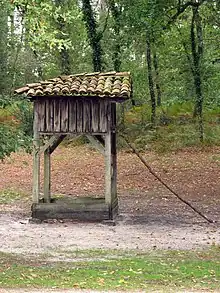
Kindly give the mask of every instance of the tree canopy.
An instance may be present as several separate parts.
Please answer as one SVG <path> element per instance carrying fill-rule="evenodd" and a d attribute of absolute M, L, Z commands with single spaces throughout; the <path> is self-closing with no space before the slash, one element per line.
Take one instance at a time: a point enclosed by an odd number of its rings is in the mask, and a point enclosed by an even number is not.
<path fill-rule="evenodd" d="M 141 116 L 141 121 L 146 125 L 150 124 L 150 128 L 155 128 L 165 115 L 168 106 L 186 103 L 190 104 L 191 117 L 198 128 L 198 136 L 202 142 L 204 138 L 204 109 L 218 109 L 220 102 L 219 95 L 220 77 L 219 66 L 220 60 L 219 49 L 220 5 L 218 0 L 164 0 L 67 0 L 63 1 L 57 0 L 2 0 L 0 6 L 0 107 L 4 108 L 11 101 L 13 89 L 23 84 L 64 74 L 97 71 L 131 71 L 133 78 L 133 102 L 136 106 L 137 115 Z M 128 105 L 126 111 L 130 112 L 132 105 Z"/>

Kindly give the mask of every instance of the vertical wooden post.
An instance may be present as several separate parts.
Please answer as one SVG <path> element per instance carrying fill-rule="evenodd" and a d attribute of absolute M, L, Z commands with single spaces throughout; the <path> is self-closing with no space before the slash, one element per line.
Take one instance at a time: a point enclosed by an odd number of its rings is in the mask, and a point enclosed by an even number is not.
<path fill-rule="evenodd" d="M 118 209 L 117 188 L 117 167 L 116 144 L 116 105 L 114 104 L 109 104 L 109 107 L 107 115 L 108 122 L 108 126 L 107 128 L 108 130 L 105 136 L 105 200 L 109 207 L 109 215 L 110 219 L 113 219 L 115 212 L 116 214 Z"/>
<path fill-rule="evenodd" d="M 112 166 L 112 180 L 111 185 L 112 203 L 112 207 L 117 213 L 118 207 L 117 188 L 117 157 L 116 138 L 116 103 L 112 103 L 111 106 L 111 148 Z"/>
<path fill-rule="evenodd" d="M 39 121 L 38 116 L 39 115 L 38 110 L 37 103 L 35 100 L 34 105 L 34 113 L 33 132 L 33 182 L 32 199 L 33 203 L 37 203 L 39 202 L 40 182 L 40 152 L 39 154 L 40 148 L 40 141 L 38 129 L 38 125 Z"/>
<path fill-rule="evenodd" d="M 117 162 L 116 145 L 116 134 L 114 131 L 111 135 L 111 154 L 112 170 L 111 187 L 112 200 L 113 208 L 118 205 L 117 194 Z"/>
<path fill-rule="evenodd" d="M 108 204 L 110 211 L 110 219 L 112 216 L 111 208 L 112 206 L 112 183 L 112 167 L 111 162 L 112 164 L 111 151 L 111 133 L 112 132 L 108 131 L 105 136 L 105 200 L 106 204 Z"/>
<path fill-rule="evenodd" d="M 44 152 L 44 202 L 49 203 L 50 203 L 50 180 L 51 182 L 50 173 L 51 168 L 50 157 L 50 151 L 48 147 Z"/>

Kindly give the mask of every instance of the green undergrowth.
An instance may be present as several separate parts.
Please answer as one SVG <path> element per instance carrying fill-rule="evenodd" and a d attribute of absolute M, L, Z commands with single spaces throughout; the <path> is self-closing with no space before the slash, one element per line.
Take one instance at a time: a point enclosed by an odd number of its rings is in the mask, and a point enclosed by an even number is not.
<path fill-rule="evenodd" d="M 200 140 L 200 136 L 197 122 L 193 117 L 193 104 L 188 102 L 184 103 L 177 103 L 161 107 L 157 109 L 156 127 L 152 128 L 150 121 L 151 112 L 148 105 L 138 107 L 134 107 L 131 111 L 126 112 L 125 117 L 125 132 L 130 141 L 140 150 L 153 150 L 157 152 L 166 152 L 178 150 L 189 147 L 198 147 L 203 148 L 203 147 L 220 145 L 220 108 L 205 108 L 203 117 L 204 119 L 204 139 L 202 143 Z M 122 147 L 126 146 L 123 139 L 119 139 L 119 145 Z"/>
<path fill-rule="evenodd" d="M 48 261 L 47 258 L 42 259 L 34 257 L 22 257 L 17 255 L 0 253 L 0 287 L 33 287 L 40 288 L 44 287 L 49 288 L 77 288 L 105 290 L 112 289 L 116 289 L 127 290 L 131 289 L 162 290 L 165 292 L 171 292 L 167 290 L 186 289 L 214 289 L 218 288 L 220 280 L 220 247 L 214 247 L 209 250 L 203 251 L 170 251 L 132 252 L 107 251 L 103 250 L 79 251 L 68 252 L 66 256 L 69 261 Z M 70 257 L 75 258 L 75 261 L 70 261 Z"/>
<path fill-rule="evenodd" d="M 13 190 L 14 189 L 3 189 L 5 190 L 0 190 L 0 204 L 10 204 L 22 199 L 23 200 L 28 200 L 28 195 L 22 192 Z"/>

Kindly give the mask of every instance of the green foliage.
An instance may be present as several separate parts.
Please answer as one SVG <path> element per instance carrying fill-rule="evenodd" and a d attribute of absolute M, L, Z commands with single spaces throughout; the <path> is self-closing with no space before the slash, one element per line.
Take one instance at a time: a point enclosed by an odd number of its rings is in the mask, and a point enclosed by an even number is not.
<path fill-rule="evenodd" d="M 15 104 L 3 108 L 0 112 L 0 159 L 3 160 L 6 156 L 10 156 L 11 153 L 19 150 L 20 149 L 24 149 L 28 152 L 31 152 L 33 121 L 33 113 L 31 104 L 24 100 L 19 101 L 13 103 Z"/>
<path fill-rule="evenodd" d="M 14 105 L 15 109 L 13 111 L 15 115 L 19 122 L 19 128 L 23 133 L 26 136 L 32 137 L 33 135 L 33 107 L 32 103 L 26 100 L 20 100 Z"/>
<path fill-rule="evenodd" d="M 220 121 L 220 112 L 219 108 L 205 109 L 204 114 L 204 126 L 205 134 L 203 143 L 200 143 L 197 128 L 192 114 L 193 110 L 193 102 L 177 102 L 165 105 L 157 109 L 157 127 L 153 129 L 150 121 L 150 108 L 146 105 L 133 107 L 132 110 L 125 113 L 125 132 L 129 135 L 129 139 L 135 144 L 138 149 L 143 150 L 149 149 L 160 152 L 164 152 L 181 149 L 185 147 L 197 146 L 201 147 L 209 145 L 220 145 L 220 129 L 219 125 Z"/>
<path fill-rule="evenodd" d="M 19 144 L 17 134 L 17 130 L 3 124 L 0 124 L 0 160 L 1 160 L 5 159 L 3 158 L 10 155 L 11 153 L 16 151 L 17 149 L 18 151 Z"/>
<path fill-rule="evenodd" d="M 11 153 L 14 152 L 18 151 L 20 149 L 24 149 L 28 152 L 32 151 L 31 150 L 31 144 L 32 140 L 31 137 L 27 136 L 20 130 L 15 127 L 8 125 L 4 124 L 0 124 L 0 160 L 3 160 L 6 156 L 10 156 Z"/>
<path fill-rule="evenodd" d="M 102 53 L 102 67 L 107 71 L 118 67 L 122 71 L 131 71 L 133 80 L 133 99 L 136 105 L 134 109 L 126 105 L 126 130 L 131 132 L 131 137 L 139 143 L 147 136 L 147 141 L 159 141 L 173 144 L 175 139 L 171 137 L 171 132 L 176 133 L 178 141 L 182 139 L 183 143 L 175 143 L 179 145 L 197 144 L 198 128 L 193 118 L 196 96 L 194 77 L 191 35 L 192 12 L 191 1 L 125 0 L 98 1 L 96 6 L 92 0 L 83 1 L 92 7 L 92 16 L 95 23 L 96 32 L 91 30 L 90 43 L 87 37 L 88 25 L 88 15 L 83 14 L 83 6 L 76 0 L 55 1 L 47 0 L 42 1 L 32 0 L 1 0 L 0 8 L 0 108 L 13 107 L 13 115 L 20 121 L 17 128 L 13 128 L 11 140 L 18 134 L 24 146 L 30 139 L 32 128 L 32 120 L 31 107 L 23 101 L 14 103 L 13 89 L 29 83 L 59 75 L 63 72 L 79 73 L 92 71 L 94 60 L 92 54 L 97 43 L 95 37 L 100 42 L 98 50 Z M 204 138 L 206 143 L 218 143 L 217 135 L 220 116 L 219 112 L 220 100 L 219 91 L 220 83 L 219 52 L 220 48 L 218 40 L 220 36 L 219 28 L 220 18 L 218 10 L 218 1 L 199 1 L 199 14 L 203 30 L 203 53 L 199 65 L 201 72 L 203 105 L 204 109 L 203 115 L 205 126 Z M 150 40 L 152 45 L 152 56 L 155 51 L 158 59 L 158 77 L 153 70 L 153 80 L 159 84 L 162 94 L 162 106 L 156 108 L 156 128 L 152 129 L 150 122 L 151 108 L 147 76 L 146 55 L 146 39 Z M 8 143 L 2 148 L 17 149 L 17 143 Z M 10 133 L 9 126 L 3 126 L 4 140 Z M 185 133 L 181 136 L 177 134 L 179 128 Z M 62 63 L 66 59 L 66 71 Z M 156 84 L 154 84 L 155 93 L 157 93 Z M 93 48 L 91 46 L 94 39 Z"/>

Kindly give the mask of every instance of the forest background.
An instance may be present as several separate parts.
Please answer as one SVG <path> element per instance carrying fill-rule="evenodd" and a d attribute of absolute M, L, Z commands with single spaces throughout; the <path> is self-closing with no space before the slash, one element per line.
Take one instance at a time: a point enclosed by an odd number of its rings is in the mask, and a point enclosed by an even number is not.
<path fill-rule="evenodd" d="M 201 147 L 220 144 L 220 24 L 220 0 L 194 0 L 190 1 L 180 0 L 41 0 L 1 0 L 0 5 L 0 159 L 21 148 L 30 150 L 32 137 L 32 105 L 24 97 L 15 97 L 13 93 L 14 89 L 25 84 L 54 77 L 59 75 L 103 71 L 131 71 L 133 83 L 133 95 L 132 100 L 119 107 L 118 116 L 119 131 L 123 131 L 138 148 L 144 150 L 148 149 L 160 152 L 194 146 Z"/>

